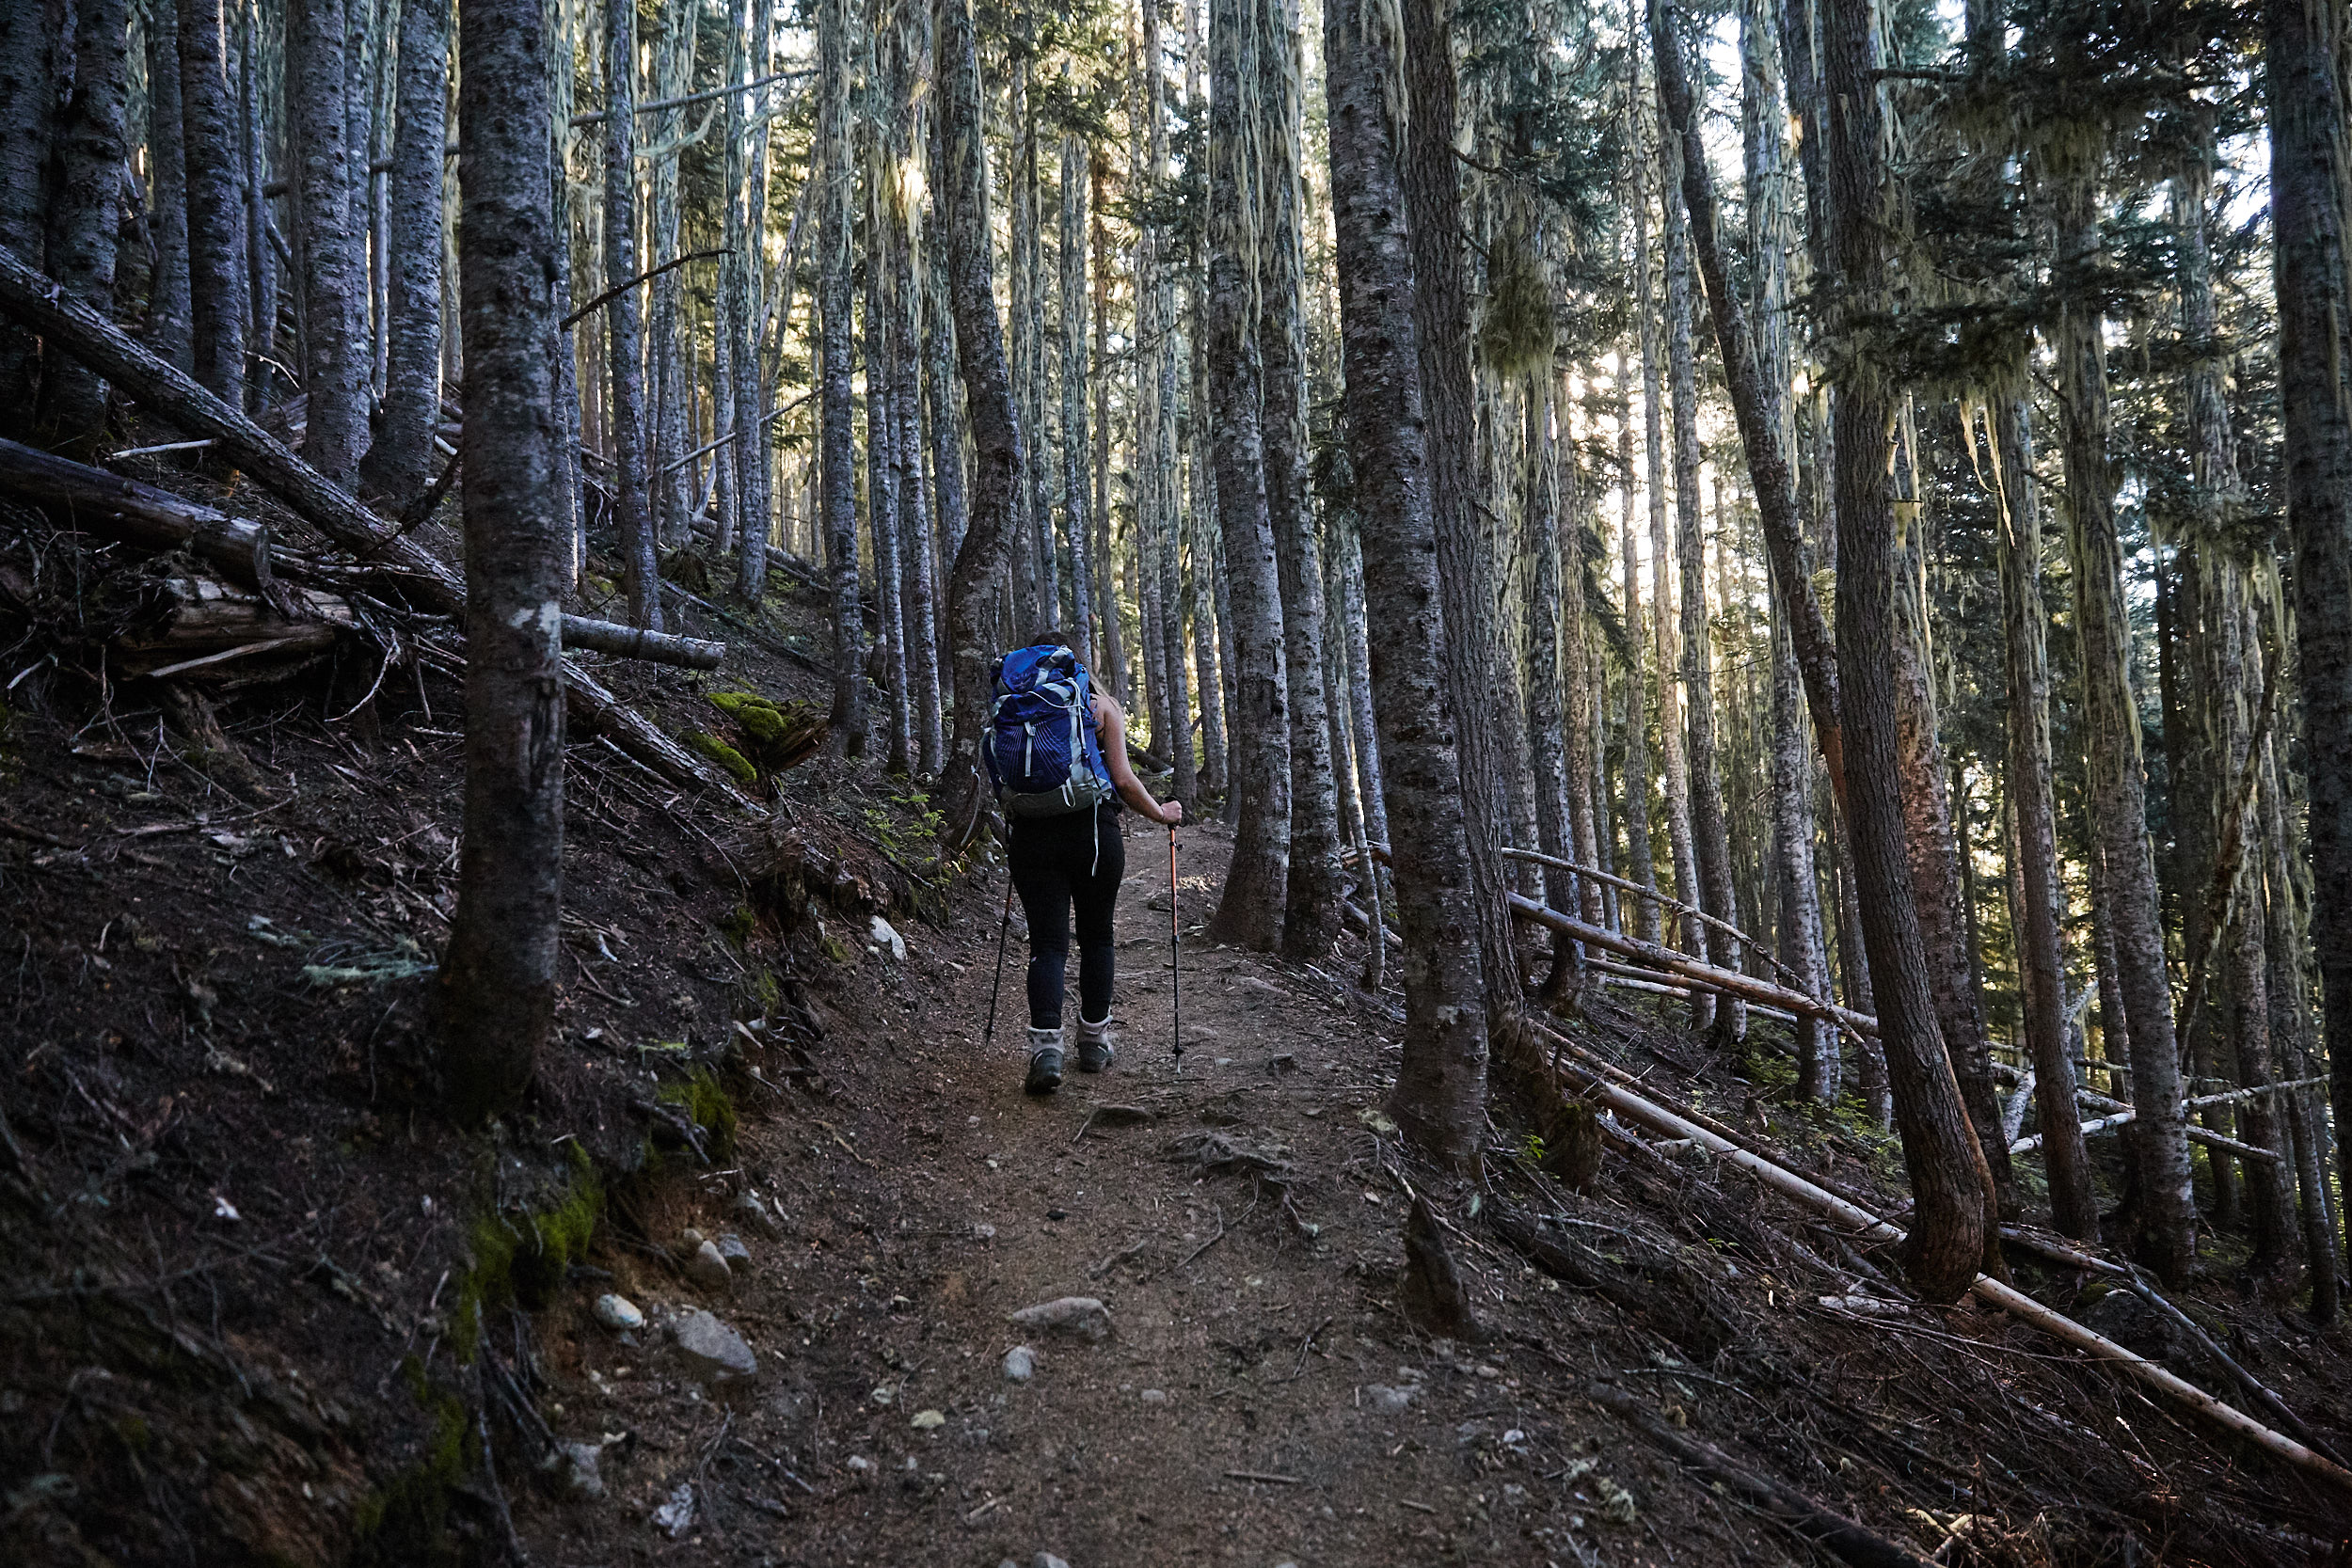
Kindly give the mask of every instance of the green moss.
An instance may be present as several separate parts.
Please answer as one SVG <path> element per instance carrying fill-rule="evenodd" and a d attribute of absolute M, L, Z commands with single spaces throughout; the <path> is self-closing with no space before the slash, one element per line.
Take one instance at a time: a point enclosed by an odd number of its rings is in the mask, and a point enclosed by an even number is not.
<path fill-rule="evenodd" d="M 714 1160 L 725 1159 L 732 1151 L 738 1128 L 738 1114 L 733 1100 L 711 1068 L 698 1067 L 686 1080 L 664 1086 L 657 1097 L 661 1102 L 678 1107 L 705 1134 L 707 1151 Z"/>
<path fill-rule="evenodd" d="M 688 736 L 688 744 L 695 751 L 716 764 L 740 783 L 749 785 L 756 781 L 757 771 L 754 765 L 736 749 L 715 736 L 704 731 L 696 731 Z"/>
<path fill-rule="evenodd" d="M 720 929 L 738 949 L 747 947 L 757 927 L 757 915 L 747 903 L 739 903 L 718 923 Z"/>
<path fill-rule="evenodd" d="M 413 1395 L 432 1424 L 421 1457 L 362 1500 L 355 1513 L 356 1543 L 352 1561 L 358 1564 L 440 1564 L 459 1561 L 459 1554 L 446 1528 L 452 1496 L 479 1452 L 464 1403 L 455 1394 L 432 1388 L 417 1357 L 412 1354 L 404 1361 L 402 1370 Z"/>
<path fill-rule="evenodd" d="M 773 775 L 785 771 L 807 754 L 819 731 L 825 714 L 815 705 L 795 700 L 780 704 L 760 694 L 738 690 L 707 691 L 704 698 L 736 725 L 740 754 L 748 757 L 759 773 Z"/>
<path fill-rule="evenodd" d="M 570 1145 L 576 1174 L 558 1200 L 548 1208 L 516 1214 L 490 1213 L 474 1221 L 469 1239 L 473 1261 L 460 1281 L 452 1307 L 451 1343 L 461 1363 L 470 1363 L 477 1346 L 482 1312 L 514 1302 L 533 1310 L 545 1307 L 564 1280 L 569 1266 L 584 1259 L 605 1210 L 606 1194 L 585 1153 L 577 1143 Z"/>

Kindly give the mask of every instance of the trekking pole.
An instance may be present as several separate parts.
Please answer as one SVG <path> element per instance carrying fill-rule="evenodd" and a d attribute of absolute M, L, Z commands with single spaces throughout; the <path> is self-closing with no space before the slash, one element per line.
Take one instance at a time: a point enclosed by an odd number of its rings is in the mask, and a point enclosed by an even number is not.
<path fill-rule="evenodd" d="M 1014 889 L 1009 867 L 1004 912 L 1000 927 L 999 947 L 996 959 L 995 975 L 983 1038 L 984 1047 L 993 1043 L 993 1027 L 1001 988 L 1003 965 L 1009 933 L 1009 916 Z"/>
<path fill-rule="evenodd" d="M 1171 1006 L 1174 1044 L 1175 1071 L 1180 1075 L 1183 1046 L 1181 1027 L 1181 975 L 1180 965 L 1176 827 L 1169 823 L 1168 830 L 1170 873 L 1171 980 Z"/>

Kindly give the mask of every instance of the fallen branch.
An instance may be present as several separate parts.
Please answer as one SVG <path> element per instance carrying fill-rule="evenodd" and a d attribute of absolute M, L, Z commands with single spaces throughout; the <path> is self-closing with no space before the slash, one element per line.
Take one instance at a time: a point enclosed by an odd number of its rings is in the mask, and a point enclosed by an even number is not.
<path fill-rule="evenodd" d="M 216 439 L 227 455 L 329 540 L 396 581 L 420 608 L 464 622 L 466 592 L 455 573 L 412 539 L 402 537 L 249 419 L 124 335 L 94 309 L 64 293 L 6 247 L 0 245 L 0 308 L 74 356 L 173 425 Z M 677 784 L 711 790 L 757 810 L 715 766 L 679 745 L 578 667 L 566 666 L 566 709 L 571 721 L 586 733 L 606 735 L 629 754 Z"/>
<path fill-rule="evenodd" d="M 2279 1164 L 2282 1158 L 2277 1152 L 2251 1145 L 2189 1122 L 2184 1128 L 2189 1140 L 2247 1159 L 2267 1164 Z M 2097 1119 L 2081 1123 L 2080 1131 L 2084 1137 L 2113 1131 L 2137 1120 L 2137 1109 L 2126 1106 Z M 2194 1099 L 2185 1102 L 2184 1112 L 2216 1103 L 2249 1098 L 2283 1085 L 2265 1085 L 2259 1089 Z M 2033 1151 L 2043 1146 L 2043 1135 L 2037 1133 L 2012 1141 L 2009 1148 L 2012 1155 Z M 2078 1091 L 2079 1098 L 2090 1098 L 2086 1091 Z"/>
<path fill-rule="evenodd" d="M 1641 1401 L 1607 1383 L 1587 1383 L 1582 1390 L 1586 1397 L 1614 1414 L 1675 1459 L 1718 1483 L 1787 1529 L 1854 1568 L 1926 1568 L 1922 1559 L 1861 1525 L 1832 1511 L 1791 1487 L 1740 1465 L 1719 1449 L 1685 1432 L 1677 1431 Z"/>
<path fill-rule="evenodd" d="M 562 637 L 564 647 L 592 650 L 614 656 L 695 669 L 717 669 L 727 652 L 725 644 L 566 614 L 563 617 Z"/>
<path fill-rule="evenodd" d="M 1504 858 L 1558 868 L 1655 902 L 1662 907 L 1721 931 L 1756 952 L 1784 976 L 1793 982 L 1798 977 L 1772 954 L 1768 944 L 1726 922 L 1679 899 L 1664 895 L 1654 887 L 1589 867 L 1568 859 L 1505 846 L 1497 852 Z"/>
<path fill-rule="evenodd" d="M 695 260 L 713 258 L 732 254 L 728 248 L 687 252 L 669 261 L 649 269 L 624 282 L 609 288 L 571 312 L 559 323 L 559 330 L 567 330 L 598 309 L 635 288 Z"/>
<path fill-rule="evenodd" d="M 746 83 L 736 84 L 676 97 L 642 103 L 634 104 L 634 114 L 642 115 L 686 106 L 736 93 L 753 90 L 783 80 L 803 78 L 814 74 L 813 71 L 804 69 L 773 73 Z M 610 110 L 575 114 L 568 121 L 569 127 L 577 129 L 605 122 L 610 117 Z"/>
<path fill-rule="evenodd" d="M 2173 1373 L 2005 1284 L 1979 1274 L 1970 1291 L 1984 1301 L 2094 1358 L 2113 1363 L 2122 1371 L 2238 1438 L 2348 1495 L 2352 1495 L 2352 1472 L 2303 1443 L 2227 1404 Z M 1906 1235 L 1899 1227 L 1780 1165 L 1708 1131 L 1693 1119 L 1672 1112 L 1600 1073 L 1587 1073 L 1573 1066 L 1568 1069 L 1589 1079 L 1587 1094 L 1611 1109 L 1669 1137 L 1689 1138 L 1781 1195 L 1824 1213 L 1850 1228 L 1852 1241 L 1901 1243 Z M 1534 1028 L 1581 1055 L 1573 1043 L 1536 1023 Z"/>

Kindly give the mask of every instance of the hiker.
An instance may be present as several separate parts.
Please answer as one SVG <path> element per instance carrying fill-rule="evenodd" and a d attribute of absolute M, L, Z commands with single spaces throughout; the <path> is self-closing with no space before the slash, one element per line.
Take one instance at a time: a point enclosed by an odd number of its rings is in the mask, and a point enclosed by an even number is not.
<path fill-rule="evenodd" d="M 1081 962 L 1076 1066 L 1084 1072 L 1103 1072 L 1116 1056 L 1109 1031 L 1115 966 L 1113 908 L 1126 861 L 1119 818 L 1121 800 L 1136 812 L 1172 830 L 1183 818 L 1181 804 L 1158 802 L 1136 777 L 1127 760 L 1122 710 L 1093 681 L 1057 627 L 1048 626 L 996 662 L 995 697 L 981 751 L 1009 824 L 1009 872 L 1027 921 L 1031 953 L 1025 978 L 1030 1022 L 1025 1091 L 1041 1096 L 1057 1089 L 1062 1081 L 1065 977 L 1073 906 Z"/>

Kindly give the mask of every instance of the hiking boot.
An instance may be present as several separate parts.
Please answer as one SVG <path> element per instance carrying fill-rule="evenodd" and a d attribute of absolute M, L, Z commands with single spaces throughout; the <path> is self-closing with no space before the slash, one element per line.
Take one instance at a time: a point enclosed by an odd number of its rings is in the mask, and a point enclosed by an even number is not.
<path fill-rule="evenodd" d="M 1107 1069 L 1115 1060 L 1116 1051 L 1110 1037 L 1111 1020 L 1107 1015 L 1101 1022 L 1088 1022 L 1081 1016 L 1077 1037 L 1077 1068 L 1082 1072 L 1098 1073 Z"/>
<path fill-rule="evenodd" d="M 1024 1087 L 1031 1095 L 1047 1095 L 1059 1087 L 1063 1074 L 1063 1054 L 1060 1031 L 1032 1028 L 1029 1032 L 1030 1052 L 1028 1068 Z"/>

